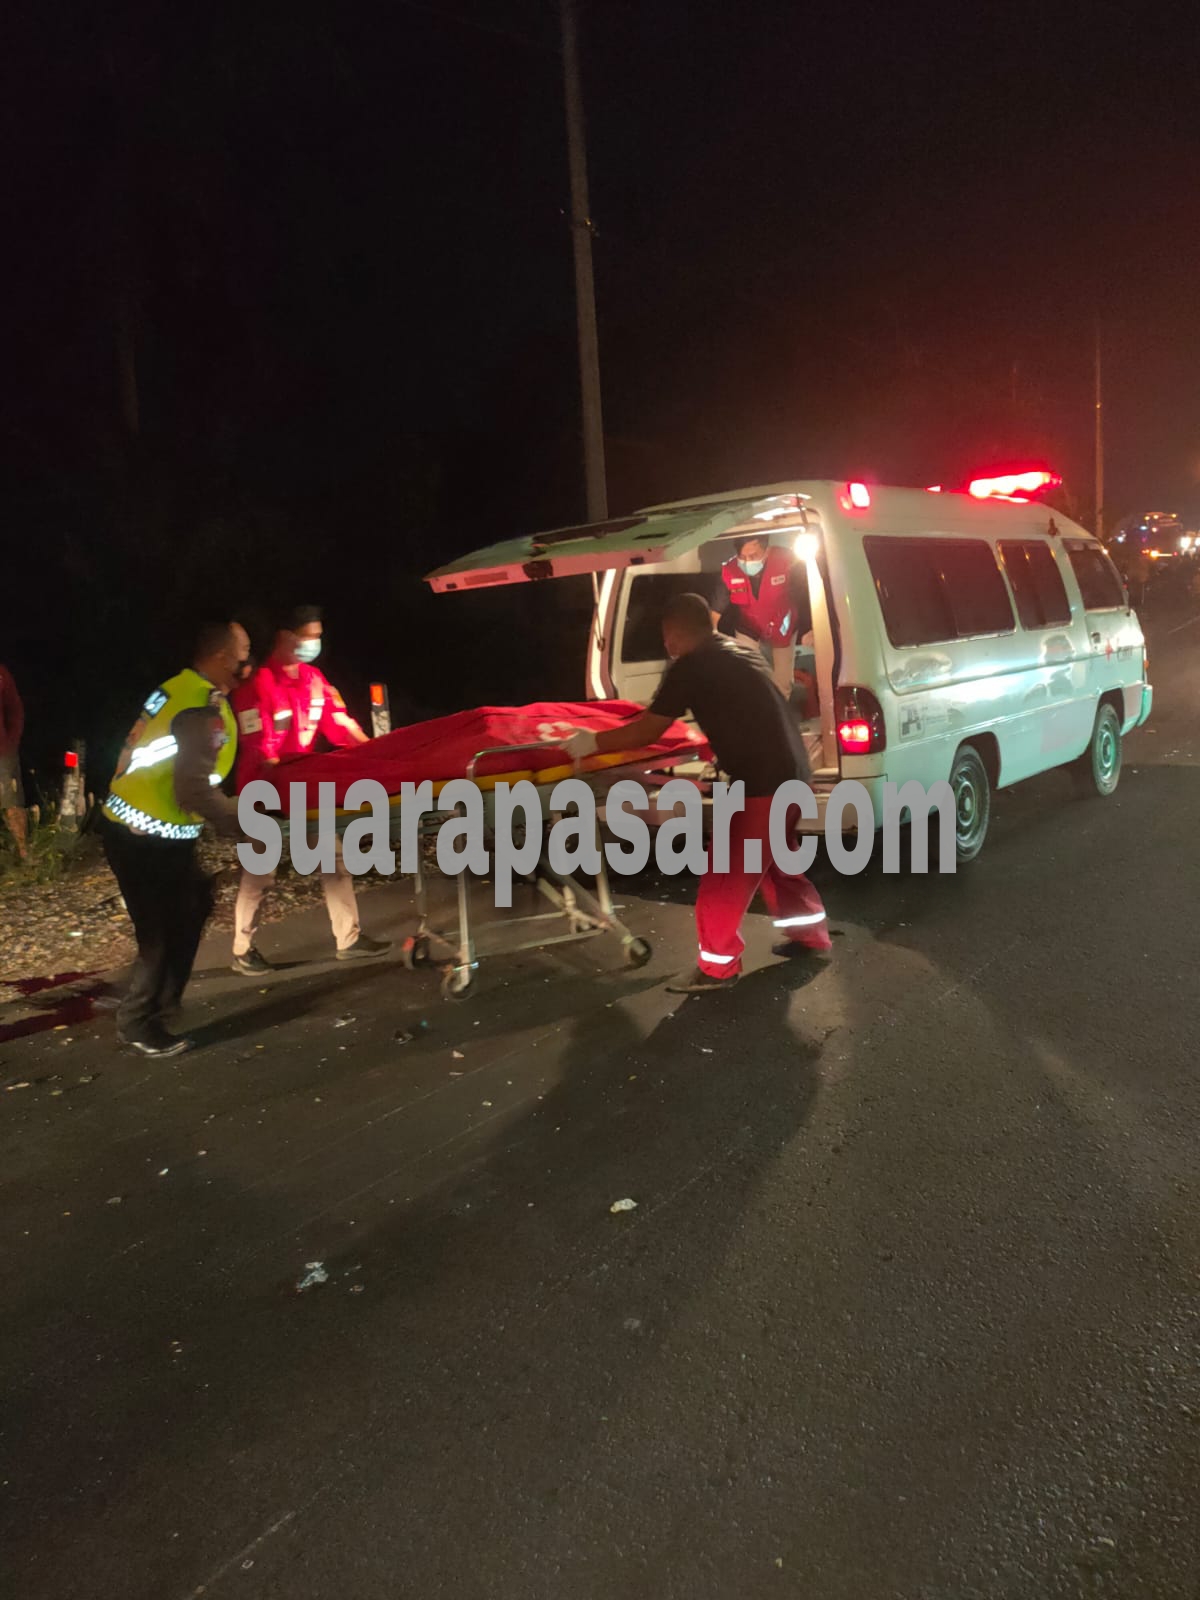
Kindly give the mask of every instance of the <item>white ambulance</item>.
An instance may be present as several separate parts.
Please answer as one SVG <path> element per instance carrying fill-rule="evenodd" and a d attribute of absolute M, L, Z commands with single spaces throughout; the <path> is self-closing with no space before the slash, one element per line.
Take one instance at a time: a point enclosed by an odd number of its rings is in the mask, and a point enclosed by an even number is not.
<path fill-rule="evenodd" d="M 656 506 L 603 524 L 562 529 L 501 544 L 448 564 L 427 579 L 439 593 L 591 573 L 596 609 L 587 665 L 587 695 L 649 702 L 666 667 L 658 622 L 665 600 L 688 590 L 714 598 L 736 541 L 752 534 L 788 548 L 806 569 L 812 626 L 796 642 L 796 668 L 817 691 L 805 725 L 819 807 L 813 830 L 823 829 L 824 800 L 841 777 L 864 783 L 882 826 L 884 783 L 950 781 L 956 804 L 956 855 L 964 864 L 980 853 L 988 829 L 993 789 L 1069 764 L 1087 792 L 1110 796 L 1120 779 L 1123 736 L 1149 717 L 1152 699 L 1143 635 L 1120 577 L 1100 544 L 1086 530 L 1034 500 L 823 481 L 795 481 Z"/>

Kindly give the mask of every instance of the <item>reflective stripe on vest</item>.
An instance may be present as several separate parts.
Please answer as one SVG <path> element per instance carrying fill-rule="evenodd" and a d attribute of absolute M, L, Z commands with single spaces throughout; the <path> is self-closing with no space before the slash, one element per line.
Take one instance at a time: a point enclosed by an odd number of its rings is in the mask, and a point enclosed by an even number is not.
<path fill-rule="evenodd" d="M 103 809 L 110 819 L 147 834 L 169 839 L 195 839 L 203 831 L 201 817 L 178 806 L 174 786 L 174 761 L 178 750 L 171 728 L 174 717 L 184 710 L 212 705 L 220 710 L 226 738 L 218 754 L 211 782 L 220 784 L 232 769 L 236 748 L 236 720 L 227 700 L 209 682 L 189 667 L 150 694 L 124 748 Z"/>
<path fill-rule="evenodd" d="M 110 792 L 104 804 L 104 810 L 113 819 L 135 830 L 165 839 L 181 841 L 198 838 L 202 832 L 202 824 L 190 823 L 171 823 L 158 820 L 125 801 L 120 796 Z"/>

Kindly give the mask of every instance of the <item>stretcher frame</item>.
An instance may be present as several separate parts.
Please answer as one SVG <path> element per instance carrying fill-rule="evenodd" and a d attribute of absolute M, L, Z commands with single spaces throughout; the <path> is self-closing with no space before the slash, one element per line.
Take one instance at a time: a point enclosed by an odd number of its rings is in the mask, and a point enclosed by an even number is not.
<path fill-rule="evenodd" d="M 603 933 L 619 939 L 626 963 L 637 969 L 647 964 L 653 951 L 648 941 L 631 931 L 620 917 L 613 899 L 601 837 L 601 807 L 597 805 L 596 842 L 600 863 L 593 890 L 573 876 L 555 872 L 544 847 L 532 872 L 515 877 L 514 883 L 525 883 L 550 904 L 552 910 L 505 915 L 478 924 L 472 908 L 471 874 L 465 870 L 456 876 L 456 928 L 442 930 L 431 925 L 423 852 L 419 849 L 413 881 L 417 928 L 401 945 L 401 960 L 410 970 L 439 965 L 443 998 L 461 1000 L 471 996 L 483 958 L 587 940 Z M 474 753 L 463 776 L 478 785 L 483 799 L 488 842 L 492 843 L 496 784 L 530 779 L 538 792 L 544 821 L 552 816 L 548 802 L 554 786 L 565 777 L 578 776 L 602 794 L 623 778 L 660 776 L 695 761 L 695 752 L 681 750 L 660 755 L 623 753 L 597 758 L 594 768 L 582 771 L 578 764 L 528 771 L 515 770 L 478 776 L 481 761 L 547 749 L 544 742 L 489 746 Z M 418 832 L 418 841 L 435 837 L 443 823 L 461 811 L 460 807 L 423 813 Z M 394 799 L 390 834 L 399 837 L 400 806 Z M 339 834 L 355 815 L 338 810 Z M 566 924 L 562 932 L 546 931 L 546 925 Z M 533 929 L 527 936 L 511 937 L 513 930 Z"/>
<path fill-rule="evenodd" d="M 529 886 L 553 907 L 547 911 L 512 913 L 477 923 L 473 912 L 471 874 L 464 870 L 456 875 L 456 928 L 453 933 L 433 927 L 430 922 L 423 855 L 419 851 L 413 880 L 418 927 L 402 946 L 402 959 L 410 969 L 428 964 L 442 964 L 441 992 L 445 999 L 466 999 L 473 991 L 476 974 L 484 957 L 577 942 L 605 933 L 619 939 L 626 962 L 635 968 L 645 965 L 653 952 L 649 942 L 632 932 L 620 917 L 613 900 L 597 814 L 596 833 L 599 867 L 593 891 L 573 876 L 554 871 L 544 847 L 532 871 L 513 879 Z M 467 765 L 466 777 L 474 782 L 480 760 L 546 748 L 542 743 L 491 747 L 478 752 Z M 430 837 L 453 812 L 429 812 L 422 818 L 421 835 Z M 542 782 L 538 787 L 544 821 L 553 814 L 548 811 L 550 783 Z M 490 839 L 494 808 L 494 790 L 483 792 Z M 442 950 L 448 959 L 437 963 L 434 949 Z M 549 931 L 565 923 L 561 932 Z M 613 780 L 605 773 L 606 786 Z"/>

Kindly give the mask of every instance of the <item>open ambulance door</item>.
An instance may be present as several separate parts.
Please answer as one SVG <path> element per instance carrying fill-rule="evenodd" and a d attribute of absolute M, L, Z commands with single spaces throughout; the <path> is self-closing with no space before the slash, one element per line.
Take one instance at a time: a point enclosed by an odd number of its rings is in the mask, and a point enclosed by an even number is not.
<path fill-rule="evenodd" d="M 467 554 L 428 574 L 425 580 L 437 593 L 623 570 L 632 567 L 670 562 L 754 517 L 759 502 L 744 499 L 643 511 L 601 523 L 564 528 L 516 538 Z"/>

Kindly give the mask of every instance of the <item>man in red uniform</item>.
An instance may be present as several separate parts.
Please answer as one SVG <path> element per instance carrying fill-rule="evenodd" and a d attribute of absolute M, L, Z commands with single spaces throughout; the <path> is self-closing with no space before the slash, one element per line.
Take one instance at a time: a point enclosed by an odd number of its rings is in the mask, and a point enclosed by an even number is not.
<path fill-rule="evenodd" d="M 764 537 L 748 537 L 736 541 L 735 553 L 721 568 L 721 583 L 712 607 L 713 623 L 723 632 L 732 632 L 739 642 L 769 649 L 776 683 L 787 697 L 792 693 L 796 639 L 811 628 L 805 567 L 786 548 L 770 545 Z"/>
<path fill-rule="evenodd" d="M 686 993 L 728 988 L 740 974 L 744 945 L 739 926 L 758 888 L 784 941 L 773 948 L 778 955 L 823 956 L 832 946 L 820 894 L 806 877 L 773 861 L 769 833 L 770 804 L 777 789 L 786 781 L 811 778 L 801 732 L 757 651 L 715 633 L 707 601 L 697 594 L 674 596 L 663 612 L 663 639 L 671 663 L 649 708 L 631 722 L 602 733 L 577 730 L 560 746 L 578 761 L 591 754 L 634 749 L 654 744 L 672 722 L 690 711 L 712 748 L 718 765 L 730 782 L 744 782 L 745 808 L 731 818 L 728 872 L 709 871 L 701 878 L 695 907 L 699 947 L 696 971 L 667 986 L 671 992 Z M 746 841 L 759 841 L 758 865 L 746 864 Z"/>
<path fill-rule="evenodd" d="M 276 634 L 271 657 L 231 697 L 238 722 L 239 740 L 236 780 L 239 793 L 250 781 L 263 777 L 276 784 L 286 808 L 288 778 L 274 769 L 317 748 L 318 735 L 337 749 L 366 742 L 367 736 L 346 708 L 342 697 L 314 664 L 320 653 L 323 630 L 320 609 L 307 605 L 290 613 Z M 339 961 L 385 954 L 392 942 L 372 939 L 360 931 L 353 880 L 344 865 L 339 842 L 335 871 L 320 874 Z M 233 970 L 250 977 L 272 971 L 272 964 L 254 947 L 262 901 L 275 875 L 242 872 L 235 912 Z"/>

